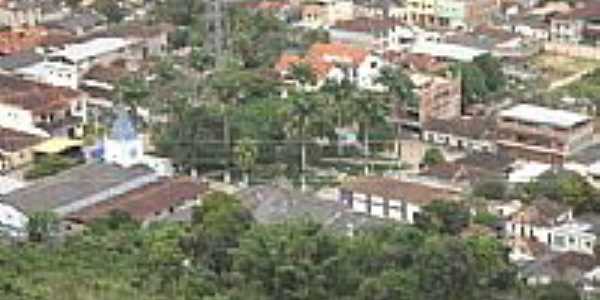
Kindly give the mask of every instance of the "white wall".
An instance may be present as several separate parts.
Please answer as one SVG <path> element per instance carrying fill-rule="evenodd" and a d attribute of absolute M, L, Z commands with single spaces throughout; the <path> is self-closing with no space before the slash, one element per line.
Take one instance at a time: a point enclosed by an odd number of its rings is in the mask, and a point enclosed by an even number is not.
<path fill-rule="evenodd" d="M 33 127 L 33 117 L 30 111 L 25 110 L 18 107 L 0 103 L 0 126 L 3 126 L 13 128 L 24 128 L 24 129 Z"/>

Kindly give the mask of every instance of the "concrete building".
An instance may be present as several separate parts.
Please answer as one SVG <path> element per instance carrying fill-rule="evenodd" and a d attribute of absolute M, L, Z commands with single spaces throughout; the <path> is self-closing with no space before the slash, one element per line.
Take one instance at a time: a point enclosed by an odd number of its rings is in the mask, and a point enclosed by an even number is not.
<path fill-rule="evenodd" d="M 566 157 L 580 150 L 592 142 L 593 126 L 591 118 L 587 116 L 562 110 L 555 110 L 528 104 L 521 104 L 500 112 L 498 116 L 497 127 L 497 143 L 500 150 L 505 151 L 514 157 L 529 160 L 534 160 L 554 164 L 562 164 Z"/>
<path fill-rule="evenodd" d="M 340 21 L 330 28 L 329 32 L 331 41 L 346 43 L 365 48 L 381 52 L 390 51 L 399 51 L 408 47 L 416 40 L 416 34 L 399 19 L 390 19 L 358 18 L 352 20 L 344 21 Z"/>
<path fill-rule="evenodd" d="M 576 44 L 585 43 L 583 42 L 595 44 L 598 40 L 600 36 L 600 3 L 593 1 L 588 1 L 586 2 L 579 2 L 573 10 L 557 14 L 550 19 L 550 38 L 552 41 Z"/>
<path fill-rule="evenodd" d="M 509 217 L 505 223 L 505 232 L 508 237 L 515 237 L 526 238 L 541 242 L 547 245 L 551 245 L 555 242 L 554 229 L 560 226 L 568 223 L 573 220 L 573 216 L 572 209 L 568 207 L 549 200 L 536 200 L 531 204 L 523 208 Z"/>
<path fill-rule="evenodd" d="M 416 73 L 412 73 L 410 77 L 415 87 L 415 92 L 418 101 L 415 103 L 399 103 L 394 110 L 393 121 L 402 129 L 407 129 L 419 132 L 423 129 L 423 125 L 432 120 L 449 120 L 457 118 L 461 115 L 461 85 L 459 80 Z"/>
<path fill-rule="evenodd" d="M 302 5 L 302 16 L 301 21 L 298 25 L 311 28 L 328 28 L 334 25 L 337 21 L 350 20 L 354 18 L 354 6 L 352 1 L 323 0 L 312 2 Z"/>
<path fill-rule="evenodd" d="M 438 145 L 469 152 L 496 152 L 495 137 L 495 121 L 491 118 L 469 117 L 461 117 L 452 119 L 432 119 L 425 123 L 423 127 L 422 140 Z"/>
<path fill-rule="evenodd" d="M 344 184 L 340 187 L 338 197 L 339 201 L 354 211 L 381 218 L 386 218 L 410 224 L 414 224 L 422 212 L 424 206 L 428 205 L 435 200 L 452 201 L 456 199 L 456 194 L 449 190 L 429 186 L 418 183 L 406 182 L 394 179 L 382 177 L 366 177 L 350 181 Z"/>
<path fill-rule="evenodd" d="M 29 163 L 33 160 L 33 148 L 45 139 L 41 137 L 33 134 L 18 131 L 13 129 L 0 127 L 0 173 L 2 173 L 25 165 Z"/>
<path fill-rule="evenodd" d="M 471 1 L 459 0 L 408 0 L 405 12 L 405 20 L 409 23 L 427 27 L 436 27 L 460 29 L 469 28 L 481 24 L 489 22 L 494 12 L 498 11 L 497 1 L 491 0 L 475 0 Z"/>
<path fill-rule="evenodd" d="M 85 95 L 77 91 L 68 88 L 51 86 L 4 75 L 0 75 L 0 125 L 9 128 L 41 136 L 61 136 L 76 137 L 81 136 L 87 117 L 87 99 Z"/>

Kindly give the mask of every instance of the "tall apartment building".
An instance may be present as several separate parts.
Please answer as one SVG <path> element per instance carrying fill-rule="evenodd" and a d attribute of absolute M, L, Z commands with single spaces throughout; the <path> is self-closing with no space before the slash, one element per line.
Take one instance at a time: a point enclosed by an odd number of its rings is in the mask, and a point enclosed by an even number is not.
<path fill-rule="evenodd" d="M 489 22 L 491 16 L 497 9 L 497 2 L 494 0 L 408 0 L 406 5 L 404 18 L 407 22 L 427 27 L 439 27 L 462 28 L 471 27 Z"/>
<path fill-rule="evenodd" d="M 415 92 L 418 99 L 417 103 L 407 104 L 399 103 L 394 112 L 393 118 L 400 128 L 408 129 L 420 132 L 424 124 L 432 120 L 448 120 L 460 117 L 461 113 L 461 87 L 460 80 L 414 73 L 410 75 L 412 81 L 415 86 Z"/>
<path fill-rule="evenodd" d="M 592 142 L 593 128 L 592 119 L 587 116 L 567 111 L 550 109 L 538 106 L 526 104 L 520 104 L 499 113 L 497 124 L 497 144 L 500 150 L 504 151 L 514 158 L 539 161 L 556 164 L 562 164 L 565 158 L 583 148 Z"/>

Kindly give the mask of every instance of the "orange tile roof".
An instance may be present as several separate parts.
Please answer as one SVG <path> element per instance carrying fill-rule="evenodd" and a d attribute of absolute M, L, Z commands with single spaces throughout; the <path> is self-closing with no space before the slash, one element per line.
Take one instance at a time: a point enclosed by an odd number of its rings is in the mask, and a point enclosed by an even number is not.
<path fill-rule="evenodd" d="M 20 29 L 12 31 L 6 31 L 0 32 L 0 55 L 9 55 L 18 52 L 30 49 L 39 45 L 45 41 L 48 34 L 47 30 L 45 28 L 37 27 L 31 27 L 33 28 Z"/>
<path fill-rule="evenodd" d="M 297 55 L 286 54 L 282 54 L 278 62 L 276 63 L 275 68 L 277 71 L 282 72 L 287 70 L 292 66 L 302 61 L 301 57 Z"/>
<path fill-rule="evenodd" d="M 316 43 L 311 46 L 308 52 L 307 57 L 315 57 L 326 60 L 330 61 L 341 62 L 350 62 L 354 65 L 358 65 L 364 61 L 369 54 L 367 50 L 366 50 L 342 43 Z"/>

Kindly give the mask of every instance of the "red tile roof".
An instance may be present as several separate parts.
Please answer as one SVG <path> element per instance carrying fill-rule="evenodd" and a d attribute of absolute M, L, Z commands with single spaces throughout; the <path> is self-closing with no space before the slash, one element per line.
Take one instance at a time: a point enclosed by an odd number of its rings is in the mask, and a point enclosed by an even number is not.
<path fill-rule="evenodd" d="M 30 49 L 40 45 L 45 41 L 48 33 L 45 28 L 37 27 L 29 28 L 20 29 L 12 31 L 6 31 L 0 32 L 0 55 L 8 55 Z"/>
<path fill-rule="evenodd" d="M 88 223 L 99 218 L 108 216 L 112 211 L 122 211 L 127 213 L 135 220 L 142 222 L 151 218 L 157 214 L 182 205 L 185 201 L 194 200 L 199 195 L 208 191 L 208 185 L 197 183 L 188 178 L 179 178 L 177 179 L 164 179 L 133 190 L 108 201 L 102 202 L 90 207 L 85 208 L 68 216 L 67 219 L 80 223 Z"/>
<path fill-rule="evenodd" d="M 306 56 L 315 59 L 326 60 L 324 61 L 346 62 L 351 63 L 356 66 L 360 64 L 365 60 L 369 53 L 367 50 L 356 47 L 348 44 L 340 43 L 316 43 L 311 46 Z"/>
<path fill-rule="evenodd" d="M 34 115 L 68 107 L 73 100 L 82 96 L 81 92 L 63 87 L 56 87 L 25 80 L 5 75 L 0 75 L 0 103 L 16 106 L 26 110 L 32 111 Z"/>
<path fill-rule="evenodd" d="M 457 195 L 453 192 L 446 189 L 437 188 L 417 183 L 407 182 L 385 177 L 365 177 L 353 180 L 342 185 L 342 188 L 355 192 L 382 197 L 389 199 L 396 199 L 403 200 L 416 205 L 427 205 L 436 200 L 454 200 Z"/>
<path fill-rule="evenodd" d="M 43 141 L 43 138 L 34 135 L 8 128 L 0 127 L 0 152 L 15 152 L 31 147 L 40 143 Z"/>

